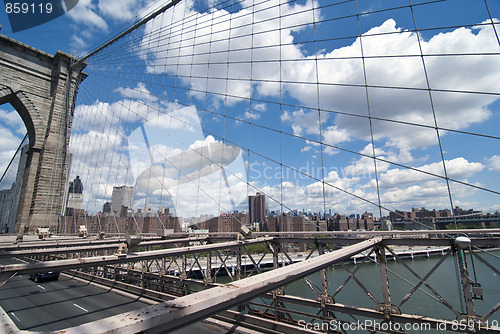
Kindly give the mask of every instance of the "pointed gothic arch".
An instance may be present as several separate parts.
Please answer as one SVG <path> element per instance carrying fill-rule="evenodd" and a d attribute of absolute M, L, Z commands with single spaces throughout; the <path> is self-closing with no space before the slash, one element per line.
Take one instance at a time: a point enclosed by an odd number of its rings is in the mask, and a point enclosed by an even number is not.
<path fill-rule="evenodd" d="M 27 95 L 22 92 L 15 93 L 9 86 L 0 83 L 0 106 L 4 104 L 9 103 L 17 112 L 23 121 L 27 131 L 29 140 L 30 146 L 33 146 L 36 142 L 36 129 L 34 125 L 40 118 L 33 103 L 32 103 Z"/>

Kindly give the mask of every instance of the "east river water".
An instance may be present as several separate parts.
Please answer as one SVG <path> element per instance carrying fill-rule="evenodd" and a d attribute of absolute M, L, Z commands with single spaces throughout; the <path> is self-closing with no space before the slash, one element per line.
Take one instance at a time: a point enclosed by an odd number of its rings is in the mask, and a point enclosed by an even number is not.
<path fill-rule="evenodd" d="M 451 254 L 426 281 L 431 287 L 460 313 L 466 313 L 460 285 L 458 285 L 456 257 Z M 492 309 L 494 305 L 500 302 L 500 277 L 476 258 L 471 263 L 471 254 L 466 255 L 470 277 L 482 286 L 483 292 L 483 300 L 475 299 L 474 303 L 476 314 L 483 316 Z M 422 285 L 407 302 L 401 306 L 401 313 L 412 314 L 455 321 L 456 316 L 448 307 L 440 303 L 437 298 L 429 289 Z M 413 274 L 398 261 L 389 260 L 387 264 L 391 301 L 393 305 L 398 305 L 419 281 Z M 370 261 L 362 265 L 356 272 L 356 276 L 377 301 L 383 302 L 383 296 L 381 286 L 380 266 Z M 348 305 L 371 308 L 375 308 L 376 304 L 352 278 L 339 294 L 335 296 L 335 302 Z M 441 260 L 441 256 L 427 257 L 403 260 L 422 278 Z M 337 289 L 347 279 L 348 273 L 339 265 L 327 268 L 327 273 L 329 288 L 329 294 L 333 295 Z M 358 325 L 372 325 L 373 321 L 361 317 L 335 313 L 339 320 L 349 321 L 351 325 L 334 322 L 330 324 L 333 331 L 341 326 L 349 332 L 358 332 L 348 329 L 356 329 Z M 288 285 L 284 293 L 316 300 L 316 295 L 303 279 Z M 496 268 L 500 268 L 500 251 L 496 250 L 488 253 L 481 252 L 478 254 Z M 405 331 L 416 333 L 421 331 L 438 333 L 443 331 L 434 327 L 420 327 L 416 324 L 409 324 Z M 500 325 L 500 309 L 488 319 L 488 323 L 496 326 Z M 321 287 L 320 273 L 309 276 L 311 284 L 318 288 Z M 310 312 L 314 310 L 294 305 L 293 309 Z M 314 326 L 304 317 L 301 325 L 306 326 Z M 346 267 L 351 271 L 355 270 L 356 265 L 350 264 Z"/>

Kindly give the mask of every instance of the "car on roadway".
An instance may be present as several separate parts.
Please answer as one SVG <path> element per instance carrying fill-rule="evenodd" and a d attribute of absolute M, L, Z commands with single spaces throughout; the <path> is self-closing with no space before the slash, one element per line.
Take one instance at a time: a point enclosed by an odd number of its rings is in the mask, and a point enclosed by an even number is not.
<path fill-rule="evenodd" d="M 29 279 L 34 281 L 36 283 L 47 281 L 58 280 L 59 276 L 60 273 L 57 271 L 48 271 L 50 272 L 45 272 L 33 273 L 29 275 Z"/>

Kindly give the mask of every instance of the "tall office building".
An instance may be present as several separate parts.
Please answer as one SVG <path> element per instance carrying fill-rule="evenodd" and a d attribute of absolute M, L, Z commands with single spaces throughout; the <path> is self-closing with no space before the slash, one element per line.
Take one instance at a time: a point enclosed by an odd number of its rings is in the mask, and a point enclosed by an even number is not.
<path fill-rule="evenodd" d="M 133 208 L 134 192 L 134 187 L 122 186 L 117 187 L 113 187 L 111 206 L 113 212 L 117 213 L 121 213 L 122 206 L 131 209 Z"/>
<path fill-rule="evenodd" d="M 112 211 L 111 207 L 111 203 L 107 202 L 103 205 L 103 213 L 111 213 Z"/>
<path fill-rule="evenodd" d="M 67 208 L 76 209 L 80 209 L 82 208 L 83 198 L 83 185 L 81 179 L 77 175 L 73 182 L 69 182 L 69 186 L 67 202 Z"/>
<path fill-rule="evenodd" d="M 81 180 L 78 175 L 77 175 L 75 179 L 69 184 L 69 192 L 72 193 L 83 193 L 83 185 Z"/>
<path fill-rule="evenodd" d="M 266 218 L 266 210 L 265 195 L 257 192 L 256 196 L 250 196 L 248 197 L 249 203 L 249 223 L 251 224 L 257 222 L 264 222 Z"/>

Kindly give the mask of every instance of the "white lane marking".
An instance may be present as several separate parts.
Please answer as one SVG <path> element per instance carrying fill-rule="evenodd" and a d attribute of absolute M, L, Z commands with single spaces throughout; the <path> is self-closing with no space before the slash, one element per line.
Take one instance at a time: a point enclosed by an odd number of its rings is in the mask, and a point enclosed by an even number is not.
<path fill-rule="evenodd" d="M 82 310 L 86 312 L 90 312 L 88 310 L 76 304 L 73 304 L 73 305 Z"/>
<path fill-rule="evenodd" d="M 44 290 L 46 289 L 46 288 L 40 285 L 37 285 L 38 287 Z"/>
<path fill-rule="evenodd" d="M 11 315 L 19 322 L 21 322 L 19 318 L 14 314 L 16 313 L 11 312 Z"/>

